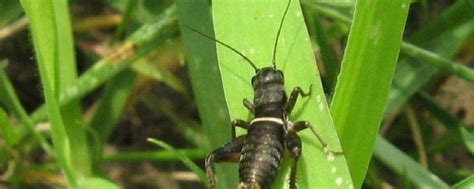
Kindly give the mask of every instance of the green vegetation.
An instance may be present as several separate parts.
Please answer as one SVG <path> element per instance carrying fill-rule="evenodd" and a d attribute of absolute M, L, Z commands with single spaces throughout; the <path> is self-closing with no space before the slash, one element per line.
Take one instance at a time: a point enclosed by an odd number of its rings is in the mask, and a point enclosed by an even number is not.
<path fill-rule="evenodd" d="M 288 0 L 278 0 L 269 5 L 266 1 L 244 0 L 211 1 L 205 0 L 128 1 L 4 0 L 0 6 L 0 26 L 0 188 L 42 188 L 46 187 L 93 188 L 205 188 L 208 183 L 202 161 L 209 151 L 230 141 L 231 119 L 251 119 L 253 115 L 241 104 L 244 98 L 253 99 L 251 83 L 254 70 L 235 52 L 182 26 L 187 26 L 227 43 L 252 60 L 259 68 L 271 65 L 276 34 Z M 292 121 L 309 120 L 331 149 L 345 153 L 334 156 L 324 152 L 315 136 L 308 129 L 299 133 L 303 142 L 303 153 L 298 166 L 297 178 L 298 188 L 380 188 L 387 186 L 402 188 L 468 188 L 474 185 L 472 161 L 474 150 L 474 72 L 472 63 L 474 59 L 474 3 L 469 0 L 459 0 L 452 3 L 400 0 L 382 2 L 362 1 L 293 0 L 284 23 L 276 52 L 276 66 L 284 72 L 287 93 L 299 85 L 305 92 L 312 86 L 311 96 L 299 99 L 290 117 Z M 218 188 L 235 188 L 238 181 L 237 164 L 217 164 Z M 288 188 L 289 157 L 286 157 L 273 188 Z"/>

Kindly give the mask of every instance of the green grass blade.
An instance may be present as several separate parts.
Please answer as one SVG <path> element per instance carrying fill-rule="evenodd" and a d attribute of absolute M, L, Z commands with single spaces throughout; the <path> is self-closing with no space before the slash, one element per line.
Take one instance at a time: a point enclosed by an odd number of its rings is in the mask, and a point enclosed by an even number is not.
<path fill-rule="evenodd" d="M 162 82 L 180 94 L 184 96 L 189 95 L 188 92 L 185 87 L 181 80 L 180 80 L 174 75 L 169 71 L 161 68 L 157 65 L 150 62 L 140 61 L 138 61 L 131 66 L 132 69 L 138 73 L 144 76 L 146 76 L 159 82 Z"/>
<path fill-rule="evenodd" d="M 409 55 L 412 57 L 416 57 L 420 60 L 431 65 L 436 68 L 439 68 L 440 70 L 447 71 L 469 82 L 474 83 L 474 69 L 472 69 L 459 63 L 457 63 L 426 50 L 418 48 L 410 43 L 403 43 L 402 46 L 402 53 Z"/>
<path fill-rule="evenodd" d="M 19 138 L 19 136 L 15 131 L 11 125 L 7 114 L 4 109 L 0 107 L 0 133 L 5 143 L 8 147 L 13 147 L 11 146 L 15 145 Z"/>
<path fill-rule="evenodd" d="M 414 34 L 411 38 L 411 42 L 417 44 L 426 42 L 434 39 L 441 34 L 448 32 L 464 24 L 464 23 L 472 21 L 474 18 L 474 2 L 471 0 L 459 0 L 454 2 L 451 6 L 434 20 L 426 24 L 423 29 Z"/>
<path fill-rule="evenodd" d="M 10 23 L 14 20 L 18 18 L 22 13 L 21 5 L 20 4 L 18 0 L 4 0 L 0 1 L 0 6 L 2 10 L 0 13 L 0 32 L 3 27 Z M 4 37 L 3 33 L 1 31 L 0 33 L 0 40 Z"/>
<path fill-rule="evenodd" d="M 35 48 L 37 63 L 39 68 L 41 81 L 43 87 L 49 120 L 51 123 L 51 132 L 55 153 L 58 163 L 66 174 L 69 184 L 74 188 L 77 184 L 77 173 L 74 169 L 71 160 L 71 156 L 70 139 L 69 139 L 62 119 L 58 101 L 59 91 L 59 59 L 58 55 L 59 51 L 59 42 L 58 38 L 56 18 L 54 3 L 48 0 L 35 1 L 27 0 L 22 0 L 21 3 L 30 21 L 30 26 Z"/>
<path fill-rule="evenodd" d="M 56 64 L 57 68 L 56 76 L 55 80 L 57 81 L 57 91 L 55 91 L 55 95 L 57 98 L 62 90 L 77 79 L 76 58 L 74 48 L 71 23 L 70 18 L 68 0 L 56 0 L 53 2 L 54 12 L 57 47 L 57 60 Z M 74 168 L 82 177 L 92 176 L 91 158 L 89 151 L 89 147 L 84 126 L 80 121 L 82 118 L 82 113 L 78 99 L 64 105 L 61 109 L 61 115 L 63 123 L 70 141 L 74 141 L 69 144 L 71 149 L 70 154 L 71 161 Z"/>
<path fill-rule="evenodd" d="M 173 36 L 177 33 L 176 22 L 175 9 L 174 7 L 170 7 L 154 21 L 146 24 L 140 28 L 130 36 L 125 44 L 120 47 L 117 51 L 95 63 L 93 67 L 88 70 L 83 74 L 79 78 L 69 85 L 61 92 L 59 100 L 61 105 L 63 105 L 80 98 L 84 96 L 92 91 L 129 66 L 133 62 L 145 56 L 159 44 Z M 45 118 L 46 114 L 44 106 L 42 106 L 32 114 L 32 119 L 36 122 Z"/>
<path fill-rule="evenodd" d="M 452 189 L 460 189 L 473 188 L 474 186 L 474 175 L 472 175 L 463 180 L 453 186 L 452 185 Z"/>
<path fill-rule="evenodd" d="M 198 123 L 193 120 L 185 118 L 179 116 L 178 112 L 174 111 L 172 107 L 163 100 L 158 100 L 155 98 L 150 98 L 148 97 L 143 100 L 146 106 L 151 110 L 162 113 L 178 126 L 185 139 L 191 142 L 198 147 L 205 149 L 209 148 L 210 146 L 207 140 L 203 140 L 205 137 L 203 133 L 199 129 Z"/>
<path fill-rule="evenodd" d="M 205 172 L 198 166 L 188 157 L 184 154 L 174 148 L 170 145 L 162 141 L 154 139 L 149 138 L 148 141 L 161 147 L 172 153 L 187 167 L 196 174 L 198 175 L 202 182 L 203 182 L 207 185 L 208 184 L 207 182 L 208 180 Z"/>
<path fill-rule="evenodd" d="M 432 68 L 422 62 L 413 62 L 407 63 L 403 60 L 401 60 L 396 72 L 385 111 L 384 117 L 395 110 L 405 102 L 413 94 L 422 86 L 423 86 L 433 73 Z M 470 23 L 464 23 L 460 28 L 459 26 L 454 30 L 440 34 L 433 31 L 442 31 L 445 26 L 438 24 L 433 24 L 434 27 L 423 28 L 421 32 L 430 33 L 430 32 L 438 34 L 436 35 L 430 35 L 430 40 L 434 40 L 429 44 L 425 44 L 425 46 L 435 50 L 434 52 L 443 57 L 449 57 L 454 53 L 470 34 L 473 28 Z M 307 2 L 307 6 L 318 11 L 322 14 L 346 24 L 351 24 L 351 19 L 335 10 Z M 375 148 L 374 155 L 382 157 L 386 155 L 386 150 Z M 439 16 L 442 18 L 447 17 L 451 17 L 459 13 L 456 11 L 451 11 L 451 6 L 446 13 L 442 14 L 452 14 L 452 16 Z M 404 152 L 399 151 L 390 151 L 390 153 L 399 153 L 398 155 L 403 156 Z M 376 142 L 382 141 L 386 142 L 387 141 L 380 137 Z M 465 2 L 458 1 L 455 3 L 463 3 Z M 463 6 L 455 6 L 455 9 Z M 402 164 L 401 166 L 410 165 L 408 164 Z M 411 167 L 406 167 L 402 169 L 408 169 Z M 417 171 L 418 173 L 422 173 L 424 171 Z M 465 10 L 457 10 L 461 12 Z M 422 50 L 418 46 L 418 50 Z M 429 175 L 425 175 L 425 177 L 429 177 Z M 416 182 L 416 180 L 412 180 L 412 182 Z M 413 58 L 420 58 L 418 56 Z M 408 157 L 407 160 L 411 160 Z M 416 163 L 414 160 L 412 163 Z M 468 6 L 464 8 L 469 8 Z"/>
<path fill-rule="evenodd" d="M 91 126 L 96 132 L 98 136 L 101 140 L 101 145 L 107 143 L 109 137 L 117 123 L 121 117 L 124 110 L 128 102 L 129 97 L 135 84 L 137 74 L 129 70 L 124 70 L 118 74 L 113 78 L 109 81 L 99 101 L 98 107 L 90 124 Z"/>
<path fill-rule="evenodd" d="M 14 113 L 24 123 L 24 127 L 19 129 L 26 128 L 25 130 L 33 134 L 34 138 L 39 141 L 43 149 L 50 155 L 54 156 L 53 150 L 51 146 L 43 136 L 39 132 L 34 129 L 34 124 L 32 120 L 24 108 L 21 104 L 18 97 L 8 76 L 4 69 L 0 67 L 0 102 L 4 104 L 8 110 Z M 20 132 L 20 139 L 24 136 L 26 132 Z"/>
<path fill-rule="evenodd" d="M 381 137 L 378 137 L 375 147 L 375 151 L 383 152 L 383 155 L 376 156 L 377 159 L 389 167 L 399 175 L 403 175 L 413 182 L 419 188 L 449 188 L 448 185 L 441 180 L 435 175 L 424 168 L 419 164 L 404 153 L 399 150 L 394 146 L 387 141 L 382 139 Z"/>
<path fill-rule="evenodd" d="M 341 71 L 332 103 L 331 110 L 351 172 L 355 187 L 360 188 L 364 179 L 372 153 L 373 148 L 383 113 L 390 85 L 395 68 L 410 3 L 410 0 L 400 0 L 398 1 L 358 1 L 356 7 L 355 14 L 343 60 Z"/>
<path fill-rule="evenodd" d="M 99 189 L 97 188 L 104 189 L 117 189 L 121 188 L 110 181 L 109 181 L 105 179 L 97 177 L 89 177 L 79 180 L 78 184 L 78 188 L 83 189 Z"/>
<path fill-rule="evenodd" d="M 110 42 L 111 45 L 115 43 L 120 37 L 122 37 L 125 31 L 127 25 L 132 17 L 133 10 L 134 10 L 136 6 L 138 1 L 132 0 L 128 0 L 127 4 L 122 17 L 122 21 L 116 30 Z"/>
<path fill-rule="evenodd" d="M 324 71 L 326 74 L 324 82 L 327 89 L 326 93 L 332 94 L 334 90 L 335 85 L 337 82 L 337 76 L 339 72 L 339 67 L 338 63 L 336 59 L 336 54 L 331 45 L 325 30 L 321 22 L 321 18 L 318 12 L 314 11 L 311 16 L 312 16 L 312 22 L 314 25 L 314 36 L 319 46 L 319 50 L 321 55 L 321 59 L 324 65 Z"/>
<path fill-rule="evenodd" d="M 390 92 L 389 99 L 385 108 L 385 116 L 386 116 L 394 112 L 410 98 L 413 94 L 430 81 L 441 71 L 438 68 L 434 67 L 429 64 L 424 63 L 418 55 L 415 59 L 411 59 L 403 58 L 400 62 L 400 66 L 397 68 Z M 453 56 L 474 31 L 474 22 L 468 22 L 449 32 L 447 32 L 437 36 L 437 38 L 430 41 L 426 41 L 419 45 L 430 49 L 431 52 L 441 57 L 449 57 Z"/>
<path fill-rule="evenodd" d="M 91 141 L 97 142 L 95 145 L 91 145 L 91 152 L 95 161 L 93 166 L 96 170 L 98 167 L 98 161 L 102 158 L 103 146 L 108 142 L 110 135 L 121 117 L 125 108 L 129 101 L 128 100 L 135 86 L 137 74 L 130 70 L 126 69 L 118 74 L 108 82 L 99 100 L 97 109 L 90 123 L 90 126 L 94 135 L 88 139 L 97 139 Z"/>
<path fill-rule="evenodd" d="M 115 162 L 124 161 L 128 162 L 137 161 L 175 161 L 179 159 L 178 154 L 167 150 L 161 151 L 150 151 L 128 152 L 121 152 L 116 154 L 105 156 L 101 161 L 102 163 Z M 208 152 L 206 150 L 199 148 L 195 149 L 178 149 L 179 154 L 195 160 L 204 159 Z"/>
<path fill-rule="evenodd" d="M 340 149 L 339 144 L 322 88 L 309 38 L 298 1 L 293 0 L 283 27 L 277 51 L 276 67 L 285 73 L 285 87 L 288 92 L 298 86 L 308 91 L 310 85 L 313 85 L 312 95 L 307 98 L 300 98 L 291 117 L 292 121 L 306 120 L 312 123 L 332 149 Z M 287 0 L 274 1 L 270 7 L 267 2 L 261 1 L 228 0 L 230 1 L 213 1 L 213 10 L 216 38 L 229 44 L 248 56 L 259 68 L 271 66 L 272 54 L 277 30 L 284 12 Z M 352 181 L 345 161 L 344 156 L 328 156 L 322 151 L 321 146 L 314 135 L 308 131 L 302 131 L 300 135 L 303 141 L 302 155 L 298 167 L 298 188 L 311 188 L 316 186 L 328 188 L 343 187 L 352 187 Z M 251 79 L 255 74 L 254 70 L 237 54 L 222 46 L 218 46 L 218 56 L 227 105 L 229 109 L 230 118 L 247 119 L 251 117 L 249 111 L 241 104 L 244 98 L 252 99 L 253 94 Z M 287 176 L 290 167 L 284 166 L 279 177 L 274 185 L 274 188 L 288 188 Z M 235 187 L 236 183 L 229 183 L 228 187 Z M 311 169 L 314 165 L 317 169 Z"/>
<path fill-rule="evenodd" d="M 185 43 L 185 48 L 187 56 L 187 64 L 189 71 L 192 86 L 201 121 L 212 148 L 206 150 L 210 151 L 220 146 L 229 140 L 231 131 L 230 126 L 230 119 L 225 99 L 217 61 L 215 42 L 204 38 L 186 29 L 181 29 L 183 38 Z M 209 1 L 205 0 L 197 0 L 193 1 L 183 0 L 177 0 L 178 18 L 180 23 L 191 27 L 214 37 L 210 10 Z M 227 188 L 230 186 L 225 183 L 237 183 L 237 173 L 235 165 L 225 166 L 216 166 L 216 172 L 220 182 L 217 183 L 217 188 Z"/>

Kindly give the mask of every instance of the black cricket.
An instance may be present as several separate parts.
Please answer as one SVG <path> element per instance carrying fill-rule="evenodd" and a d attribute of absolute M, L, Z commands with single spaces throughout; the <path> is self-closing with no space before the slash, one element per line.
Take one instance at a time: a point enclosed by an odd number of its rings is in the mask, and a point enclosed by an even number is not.
<path fill-rule="evenodd" d="M 308 121 L 300 121 L 293 123 L 288 119 L 299 96 L 305 97 L 310 95 L 312 86 L 310 86 L 310 90 L 307 94 L 299 87 L 294 88 L 289 98 L 288 98 L 284 89 L 284 76 L 282 71 L 276 68 L 276 51 L 281 30 L 291 2 L 291 0 L 289 0 L 279 26 L 273 50 L 272 67 L 257 68 L 251 60 L 234 48 L 225 43 L 187 26 L 184 27 L 218 43 L 230 49 L 245 59 L 254 69 L 256 74 L 252 79 L 252 85 L 255 93 L 253 104 L 248 100 L 244 98 L 243 102 L 244 106 L 255 116 L 250 122 L 238 119 L 232 121 L 232 140 L 223 146 L 211 152 L 207 157 L 205 161 L 205 165 L 210 184 L 210 188 L 215 189 L 216 182 L 213 163 L 226 162 L 239 162 L 239 172 L 240 182 L 236 189 L 269 189 L 276 178 L 283 156 L 283 152 L 287 149 L 292 159 L 290 178 L 290 189 L 296 189 L 296 173 L 297 163 L 302 151 L 302 146 L 301 139 L 296 133 L 307 128 L 311 130 L 322 145 L 326 152 L 337 154 L 342 153 L 333 151 L 329 149 L 327 144 Z M 248 134 L 236 137 L 235 127 L 239 127 L 247 130 Z"/>

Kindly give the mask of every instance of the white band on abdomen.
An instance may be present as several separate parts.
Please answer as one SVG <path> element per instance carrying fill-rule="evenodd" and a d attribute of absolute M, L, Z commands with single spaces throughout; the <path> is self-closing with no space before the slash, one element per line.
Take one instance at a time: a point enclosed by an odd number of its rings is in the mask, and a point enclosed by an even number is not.
<path fill-rule="evenodd" d="M 260 118 L 255 118 L 249 123 L 252 124 L 256 122 L 259 122 L 264 121 L 276 123 L 282 125 L 284 125 L 284 121 L 283 120 L 279 118 L 269 117 L 258 117 Z"/>

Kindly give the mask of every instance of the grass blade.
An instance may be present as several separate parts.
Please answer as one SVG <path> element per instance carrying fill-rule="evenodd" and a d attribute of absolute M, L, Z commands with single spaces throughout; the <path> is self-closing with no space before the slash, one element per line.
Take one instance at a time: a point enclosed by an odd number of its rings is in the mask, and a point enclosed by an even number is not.
<path fill-rule="evenodd" d="M 382 138 L 378 137 L 375 147 L 375 151 L 384 152 L 384 155 L 376 156 L 377 159 L 389 167 L 398 174 L 406 176 L 410 180 L 416 184 L 417 188 L 449 188 L 449 186 L 441 180 L 435 175 L 424 168 L 419 164 L 404 153 L 399 150 L 394 146 L 385 140 L 381 140 Z"/>
<path fill-rule="evenodd" d="M 174 7 L 170 7 L 154 21 L 146 24 L 133 33 L 127 40 L 126 43 L 119 48 L 112 54 L 96 62 L 93 67 L 88 70 L 83 74 L 79 78 L 69 85 L 61 92 L 59 100 L 60 104 L 63 105 L 80 98 L 89 93 L 129 66 L 133 62 L 145 56 L 159 44 L 166 40 L 177 33 L 176 22 L 175 9 Z M 36 122 L 45 118 L 46 114 L 44 106 L 40 106 L 32 115 L 32 119 Z"/>
<path fill-rule="evenodd" d="M 104 157 L 101 161 L 104 163 L 122 161 L 132 162 L 133 161 L 149 161 L 147 160 L 156 161 L 175 161 L 180 158 L 176 155 L 183 155 L 191 159 L 204 159 L 208 152 L 200 148 L 196 149 L 181 149 L 177 150 L 178 154 L 167 150 L 159 151 L 149 151 L 127 152 L 122 152 Z"/>
<path fill-rule="evenodd" d="M 202 124 L 208 137 L 211 147 L 206 150 L 210 151 L 228 141 L 231 132 L 230 127 L 230 119 L 225 99 L 217 61 L 216 49 L 215 42 L 206 39 L 188 30 L 181 29 L 183 38 L 185 42 L 185 48 L 187 56 L 187 63 L 195 97 Z M 196 29 L 209 35 L 214 37 L 209 1 L 205 0 L 196 0 L 191 2 L 186 0 L 177 0 L 178 16 L 180 23 Z M 225 166 L 216 166 L 216 172 L 220 182 L 217 183 L 217 188 L 226 188 L 230 187 L 225 183 L 237 183 L 237 173 L 235 165 Z"/>
<path fill-rule="evenodd" d="M 474 175 L 472 175 L 458 183 L 453 186 L 452 189 L 460 189 L 473 188 L 474 186 Z"/>
<path fill-rule="evenodd" d="M 198 175 L 202 182 L 204 182 L 207 186 L 207 182 L 208 180 L 205 172 L 198 166 L 188 157 L 184 154 L 174 148 L 170 145 L 162 141 L 154 139 L 149 138 L 148 141 L 161 147 L 172 153 L 187 167 L 196 174 Z"/>
<path fill-rule="evenodd" d="M 441 70 L 447 71 L 458 76 L 459 77 L 464 79 L 469 82 L 474 83 L 474 70 L 470 68 L 459 63 L 454 62 L 429 51 L 423 49 L 417 48 L 414 45 L 407 43 L 402 44 L 403 49 L 403 53 L 411 56 L 412 57 L 417 57 L 424 62 L 432 65 L 432 67 L 438 68 Z"/>
<path fill-rule="evenodd" d="M 11 125 L 7 114 L 4 109 L 0 107 L 0 133 L 2 137 L 3 135 L 3 139 L 7 147 L 11 147 L 17 143 L 19 137 Z"/>
<path fill-rule="evenodd" d="M 71 25 L 68 0 L 54 0 L 53 3 L 56 35 L 57 51 L 57 55 L 55 64 L 57 71 L 55 74 L 55 81 L 57 84 L 55 94 L 56 98 L 59 96 L 61 91 L 77 79 L 76 61 Z M 91 158 L 89 151 L 89 147 L 84 126 L 81 122 L 82 118 L 82 113 L 79 100 L 73 100 L 60 108 L 62 120 L 70 141 L 74 141 L 69 144 L 71 149 L 70 154 L 70 160 L 76 172 L 82 177 L 92 176 Z"/>
<path fill-rule="evenodd" d="M 335 86 L 337 82 L 337 75 L 339 72 L 339 65 L 336 59 L 336 54 L 331 45 L 325 30 L 324 29 L 319 13 L 316 11 L 314 11 L 311 16 L 312 23 L 314 24 L 314 36 L 319 46 L 319 50 L 321 55 L 321 59 L 323 63 L 324 67 L 324 71 L 326 75 L 323 81 L 328 89 L 325 93 L 332 94 Z"/>
<path fill-rule="evenodd" d="M 341 71 L 334 96 L 331 108 L 338 133 L 341 139 L 341 143 L 349 164 L 355 187 L 360 188 L 364 179 L 372 153 L 373 148 L 383 113 L 390 85 L 397 60 L 409 6 L 410 1 L 405 0 L 385 2 L 358 1 L 356 7 L 355 14 L 343 60 Z"/>
<path fill-rule="evenodd" d="M 38 65 L 46 103 L 49 120 L 51 123 L 51 133 L 53 141 L 55 153 L 58 163 L 64 171 L 66 173 L 68 181 L 73 189 L 77 184 L 77 174 L 74 169 L 71 161 L 71 151 L 70 140 L 68 137 L 61 115 L 61 111 L 58 104 L 59 88 L 59 59 L 58 55 L 59 51 L 59 44 L 56 27 L 57 27 L 54 3 L 48 0 L 35 1 L 27 0 L 22 0 L 21 3 L 30 21 L 30 27 L 32 34 Z"/>
<path fill-rule="evenodd" d="M 43 136 L 39 132 L 34 129 L 34 124 L 32 120 L 24 108 L 21 104 L 18 97 L 8 76 L 4 69 L 0 67 L 0 101 L 5 105 L 8 110 L 12 112 L 21 119 L 24 124 L 24 127 L 21 127 L 20 130 L 23 128 L 27 128 L 25 129 L 32 134 L 35 139 L 39 141 L 42 147 L 49 155 L 54 156 L 53 150 L 51 146 Z M 20 132 L 20 138 L 24 136 L 26 132 Z"/>
<path fill-rule="evenodd" d="M 403 58 L 400 62 L 400 66 L 398 67 L 394 77 L 395 78 L 390 89 L 389 99 L 385 108 L 385 116 L 389 115 L 399 109 L 409 98 L 430 81 L 441 71 L 437 68 L 425 63 L 419 55 L 414 59 Z M 437 36 L 437 38 L 430 41 L 425 41 L 421 46 L 429 48 L 431 52 L 443 57 L 450 57 L 454 55 L 474 30 L 474 22 L 468 22 L 449 32 L 447 32 Z"/>
<path fill-rule="evenodd" d="M 97 132 L 98 136 L 101 140 L 101 145 L 100 146 L 104 144 L 108 141 L 109 137 L 120 118 L 127 104 L 128 100 L 136 81 L 137 74 L 129 70 L 124 70 L 111 79 L 104 90 L 104 92 L 99 101 L 99 105 L 90 124 L 93 129 Z"/>

